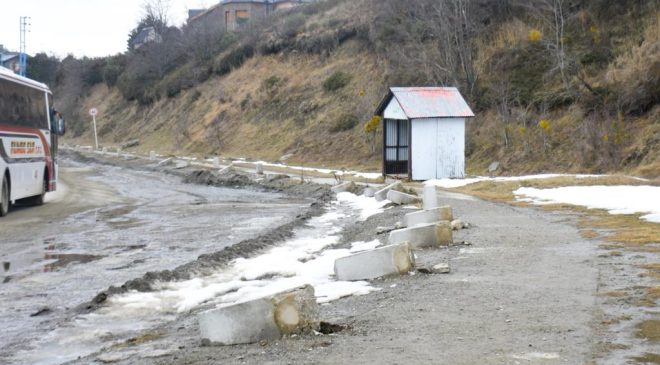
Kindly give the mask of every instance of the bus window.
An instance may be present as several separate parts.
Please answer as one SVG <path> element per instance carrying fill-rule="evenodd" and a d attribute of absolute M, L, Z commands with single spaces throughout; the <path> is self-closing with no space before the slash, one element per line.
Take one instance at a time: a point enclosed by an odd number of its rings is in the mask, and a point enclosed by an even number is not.
<path fill-rule="evenodd" d="M 0 124 L 6 124 L 21 127 L 29 128 L 48 129 L 48 112 L 45 103 L 44 92 L 30 87 L 0 79 Z"/>

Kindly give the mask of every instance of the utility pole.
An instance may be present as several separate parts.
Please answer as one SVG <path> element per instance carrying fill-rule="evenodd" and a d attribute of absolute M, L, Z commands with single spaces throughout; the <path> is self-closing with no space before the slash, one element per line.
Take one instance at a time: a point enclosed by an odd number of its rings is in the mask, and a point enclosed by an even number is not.
<path fill-rule="evenodd" d="M 20 16 L 20 39 L 19 70 L 19 74 L 26 77 L 27 65 L 26 40 L 26 33 L 28 32 L 27 27 L 31 24 L 27 23 L 30 17 L 24 16 Z"/>

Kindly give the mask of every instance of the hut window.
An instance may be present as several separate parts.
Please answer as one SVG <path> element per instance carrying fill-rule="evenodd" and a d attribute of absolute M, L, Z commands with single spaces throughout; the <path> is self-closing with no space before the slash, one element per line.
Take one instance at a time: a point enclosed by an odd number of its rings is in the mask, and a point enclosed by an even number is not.
<path fill-rule="evenodd" d="M 408 161 L 408 139 L 409 137 L 408 120 L 397 120 L 387 119 L 385 125 L 386 146 L 385 147 L 386 161 Z"/>

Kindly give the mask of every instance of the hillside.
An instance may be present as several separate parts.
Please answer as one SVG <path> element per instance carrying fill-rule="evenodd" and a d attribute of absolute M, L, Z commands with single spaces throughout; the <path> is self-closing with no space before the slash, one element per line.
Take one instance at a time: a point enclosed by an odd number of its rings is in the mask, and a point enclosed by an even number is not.
<path fill-rule="evenodd" d="M 477 114 L 467 127 L 467 172 L 481 175 L 492 161 L 500 161 L 502 174 L 553 172 L 629 173 L 656 178 L 660 173 L 660 9 L 656 1 L 577 1 L 541 0 L 530 2 L 451 1 L 414 0 L 409 2 L 364 0 L 360 1 L 326 1 L 274 15 L 235 34 L 209 34 L 193 27 L 168 31 L 162 42 L 107 59 L 65 59 L 60 63 L 56 81 L 56 102 L 68 117 L 70 131 L 64 142 L 90 144 L 92 137 L 86 110 L 95 105 L 99 110 L 99 139 L 104 146 L 118 145 L 130 139 L 140 138 L 139 151 L 244 157 L 274 161 L 288 155 L 287 163 L 376 170 L 380 169 L 380 130 L 366 134 L 364 127 L 389 86 L 432 85 L 457 85 Z"/>

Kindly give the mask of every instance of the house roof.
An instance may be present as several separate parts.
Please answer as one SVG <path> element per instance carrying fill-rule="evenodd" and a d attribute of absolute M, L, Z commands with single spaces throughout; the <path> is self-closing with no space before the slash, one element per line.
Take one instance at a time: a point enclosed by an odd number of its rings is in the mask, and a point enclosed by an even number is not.
<path fill-rule="evenodd" d="M 387 95 L 380 104 L 376 112 L 377 115 L 382 115 L 393 98 L 397 100 L 406 115 L 410 119 L 444 117 L 474 117 L 474 114 L 456 87 L 392 87 Z"/>

